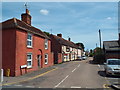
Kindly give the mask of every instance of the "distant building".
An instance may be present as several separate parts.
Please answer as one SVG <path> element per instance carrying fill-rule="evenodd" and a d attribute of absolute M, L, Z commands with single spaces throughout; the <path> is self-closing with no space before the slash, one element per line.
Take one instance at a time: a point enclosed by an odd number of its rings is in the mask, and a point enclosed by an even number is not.
<path fill-rule="evenodd" d="M 120 60 L 120 32 L 119 35 L 119 40 L 113 41 L 104 41 L 103 44 L 103 48 L 105 55 L 106 60 L 107 59 L 112 58 L 119 58 Z"/>
<path fill-rule="evenodd" d="M 77 56 L 81 56 L 81 48 L 77 45 L 74 43 L 70 41 L 70 37 L 68 40 L 66 40 L 62 38 L 62 34 L 57 34 L 57 37 L 56 35 L 52 35 L 51 33 L 50 37 L 52 42 L 51 45 L 52 43 L 51 47 L 52 46 L 51 50 L 52 48 L 52 52 L 54 52 L 54 62 L 55 64 L 64 62 L 68 61 L 75 60 L 79 57 Z"/>
<path fill-rule="evenodd" d="M 18 76 L 32 71 L 37 70 L 40 68 L 48 67 L 49 66 L 53 65 L 53 54 L 51 51 L 51 42 L 50 38 L 39 29 L 36 28 L 31 25 L 31 18 L 32 18 L 30 14 L 28 9 L 26 9 L 26 13 L 23 13 L 21 16 L 21 20 L 19 20 L 15 18 L 10 19 L 1 23 L 0 24 L 2 24 L 2 67 L 4 70 L 4 75 L 8 68 L 9 70 L 10 68 L 10 76 Z"/>

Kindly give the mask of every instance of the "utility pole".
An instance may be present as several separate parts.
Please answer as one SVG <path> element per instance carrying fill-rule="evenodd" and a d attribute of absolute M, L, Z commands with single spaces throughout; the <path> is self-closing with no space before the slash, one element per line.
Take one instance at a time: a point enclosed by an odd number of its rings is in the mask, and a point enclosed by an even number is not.
<path fill-rule="evenodd" d="M 52 35 L 52 29 L 50 29 L 51 33 Z"/>
<path fill-rule="evenodd" d="M 101 32 L 99 28 L 99 34 L 100 46 L 100 50 L 101 48 Z"/>
<path fill-rule="evenodd" d="M 97 47 L 97 42 L 96 44 L 96 49 Z"/>

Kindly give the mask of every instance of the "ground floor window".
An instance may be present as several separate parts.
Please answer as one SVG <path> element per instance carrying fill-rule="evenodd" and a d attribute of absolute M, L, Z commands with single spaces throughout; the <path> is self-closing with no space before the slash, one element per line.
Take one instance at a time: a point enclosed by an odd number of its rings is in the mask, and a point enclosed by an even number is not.
<path fill-rule="evenodd" d="M 45 64 L 48 64 L 48 54 L 45 54 Z"/>
<path fill-rule="evenodd" d="M 27 68 L 31 68 L 32 66 L 32 53 L 27 53 Z"/>

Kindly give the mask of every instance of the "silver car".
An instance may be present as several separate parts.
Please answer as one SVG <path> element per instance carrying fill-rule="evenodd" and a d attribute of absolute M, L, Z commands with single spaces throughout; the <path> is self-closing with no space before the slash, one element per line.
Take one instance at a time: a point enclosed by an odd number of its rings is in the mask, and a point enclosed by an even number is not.
<path fill-rule="evenodd" d="M 106 75 L 120 75 L 120 59 L 107 59 L 106 63 L 103 63 L 106 65 L 104 66 Z"/>

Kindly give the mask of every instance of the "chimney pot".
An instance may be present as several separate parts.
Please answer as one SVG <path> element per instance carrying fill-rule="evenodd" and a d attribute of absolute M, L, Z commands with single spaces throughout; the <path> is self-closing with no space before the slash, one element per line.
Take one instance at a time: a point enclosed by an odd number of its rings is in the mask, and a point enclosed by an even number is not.
<path fill-rule="evenodd" d="M 57 36 L 62 38 L 62 34 L 57 34 Z"/>
<path fill-rule="evenodd" d="M 71 41 L 71 38 L 68 38 L 68 41 Z"/>

